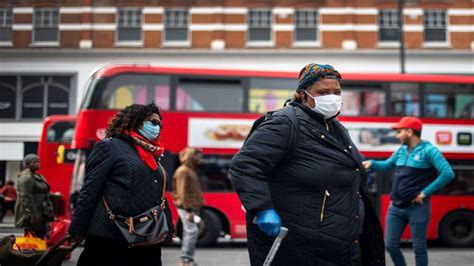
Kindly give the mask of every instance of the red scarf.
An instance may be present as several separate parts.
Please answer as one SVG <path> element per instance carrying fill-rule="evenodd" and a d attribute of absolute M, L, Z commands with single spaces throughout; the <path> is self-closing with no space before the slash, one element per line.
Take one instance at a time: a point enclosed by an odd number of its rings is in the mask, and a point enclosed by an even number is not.
<path fill-rule="evenodd" d="M 135 147 L 141 159 L 147 166 L 153 170 L 157 170 L 158 166 L 156 159 L 160 157 L 164 152 L 164 147 L 157 141 L 150 141 L 145 138 L 136 132 L 134 131 L 124 131 L 123 134 L 132 137 L 135 143 Z"/>

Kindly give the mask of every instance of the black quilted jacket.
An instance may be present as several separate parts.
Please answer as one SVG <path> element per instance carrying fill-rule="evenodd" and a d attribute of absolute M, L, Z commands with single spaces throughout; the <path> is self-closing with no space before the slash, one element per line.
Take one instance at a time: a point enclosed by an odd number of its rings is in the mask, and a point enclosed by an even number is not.
<path fill-rule="evenodd" d="M 118 138 L 107 138 L 97 143 L 94 148 L 86 163 L 86 175 L 83 187 L 82 187 L 70 227 L 69 232 L 73 234 L 98 236 L 116 240 L 123 241 L 112 220 L 108 219 L 102 200 L 103 194 L 111 208 L 115 213 L 128 217 L 137 215 L 161 203 L 163 176 L 160 169 L 154 171 L 147 167 L 140 158 L 134 146 L 133 140 L 127 136 L 122 136 Z M 171 226 L 171 214 L 166 204 L 166 215 Z M 168 241 L 174 232 L 171 231 Z"/>
<path fill-rule="evenodd" d="M 289 140 L 291 123 L 287 117 L 277 112 L 262 123 L 245 143 L 241 150 L 232 160 L 230 168 L 230 176 L 243 204 L 247 211 L 247 228 L 249 253 L 252 265 L 262 265 L 274 239 L 267 236 L 252 223 L 252 219 L 259 210 L 274 208 L 281 218 L 283 226 L 290 228 L 272 264 L 273 265 L 384 265 L 384 248 L 380 223 L 365 196 L 366 173 L 361 163 L 360 154 L 351 141 L 346 129 L 336 119 L 328 122 L 329 132 L 321 116 L 302 105 L 293 103 L 298 121 L 297 144 L 286 153 Z M 359 236 L 359 225 L 358 206 L 361 196 L 366 204 L 366 216 L 363 235 Z"/>

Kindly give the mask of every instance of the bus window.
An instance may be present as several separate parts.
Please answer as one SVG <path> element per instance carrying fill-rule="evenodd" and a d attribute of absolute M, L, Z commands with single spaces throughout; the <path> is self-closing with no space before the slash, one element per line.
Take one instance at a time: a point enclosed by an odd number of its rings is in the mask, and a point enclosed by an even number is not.
<path fill-rule="evenodd" d="M 343 106 L 341 111 L 341 115 L 350 116 L 381 116 L 385 115 L 386 105 L 385 101 L 386 95 L 382 88 L 381 84 L 355 84 L 350 83 L 346 84 L 343 80 L 342 88 Z"/>
<path fill-rule="evenodd" d="M 154 100 L 157 105 L 163 110 L 169 110 L 169 80 L 170 80 L 169 76 L 154 75 L 148 74 L 124 74 L 113 77 L 106 83 L 106 87 L 102 90 L 97 90 L 97 93 L 102 93 L 101 108 L 106 109 L 121 109 L 132 104 L 147 104 Z"/>
<path fill-rule="evenodd" d="M 459 118 L 472 119 L 474 118 L 474 86 L 470 85 L 460 85 L 458 90 L 456 92 L 454 103 L 454 110 L 455 118 Z"/>
<path fill-rule="evenodd" d="M 229 166 L 232 155 L 204 155 L 198 170 L 198 173 L 203 191 L 212 192 L 226 192 L 233 191 L 233 187 L 228 175 Z"/>
<path fill-rule="evenodd" d="M 453 111 L 454 109 L 452 104 L 454 95 L 458 88 L 455 84 L 425 84 L 424 87 L 424 117 L 433 117 L 442 118 L 453 117 Z"/>
<path fill-rule="evenodd" d="M 392 114 L 390 115 L 397 116 L 420 116 L 419 99 L 419 87 L 417 83 L 390 83 L 390 87 L 391 97 L 390 96 Z"/>
<path fill-rule="evenodd" d="M 447 84 L 433 84 L 429 83 L 425 84 L 424 97 L 424 117 L 449 118 L 474 118 L 474 91 L 469 90 L 469 85 Z"/>
<path fill-rule="evenodd" d="M 472 93 L 470 94 L 462 94 L 456 95 L 455 100 L 455 117 L 458 118 L 462 118 L 473 119 L 474 117 L 474 94 Z"/>
<path fill-rule="evenodd" d="M 47 135 L 47 142 L 54 142 L 71 143 L 74 136 L 74 129 L 75 123 L 73 122 L 68 122 L 64 121 L 62 122 L 58 122 L 53 124 L 48 128 Z"/>
<path fill-rule="evenodd" d="M 232 80 L 226 81 L 221 80 L 219 81 L 182 79 L 178 84 L 176 92 L 176 109 L 179 111 L 205 111 L 228 112 L 243 112 L 243 88 L 240 82 Z"/>
<path fill-rule="evenodd" d="M 204 155 L 204 156 L 198 169 L 198 174 L 203 192 L 225 192 L 234 191 L 230 180 L 228 177 L 228 172 L 230 161 L 233 155 Z M 172 191 L 172 177 L 176 169 L 181 165 L 178 154 L 165 151 L 165 154 L 160 162 L 166 170 L 168 179 L 167 191 Z"/>
<path fill-rule="evenodd" d="M 249 112 L 263 113 L 274 110 L 283 107 L 285 101 L 292 98 L 295 91 L 296 82 L 292 79 L 273 79 L 255 78 L 251 78 L 250 83 L 249 97 L 248 108 Z"/>
<path fill-rule="evenodd" d="M 443 118 L 448 117 L 448 95 L 438 93 L 438 94 L 435 93 L 425 94 L 425 108 L 424 113 L 425 111 L 425 117 L 434 117 Z"/>

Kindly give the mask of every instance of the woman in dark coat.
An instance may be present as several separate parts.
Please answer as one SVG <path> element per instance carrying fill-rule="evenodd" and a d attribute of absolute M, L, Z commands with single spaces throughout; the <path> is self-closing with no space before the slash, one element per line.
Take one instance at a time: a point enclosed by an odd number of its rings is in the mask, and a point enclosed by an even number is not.
<path fill-rule="evenodd" d="M 106 138 L 96 144 L 86 164 L 86 177 L 79 196 L 69 232 L 78 239 L 85 236 L 85 244 L 84 249 L 78 260 L 78 265 L 161 265 L 161 244 L 138 248 L 128 248 L 127 243 L 116 227 L 113 221 L 109 219 L 102 199 L 103 195 L 113 213 L 128 217 L 133 217 L 161 204 L 163 182 L 165 175 L 158 159 L 164 151 L 158 141 L 161 125 L 161 114 L 158 107 L 153 103 L 148 105 L 134 104 L 119 112 L 109 125 L 106 131 Z M 171 213 L 166 202 L 164 211 L 171 226 Z M 171 239 L 173 232 L 171 227 L 166 242 Z"/>
<path fill-rule="evenodd" d="M 384 250 L 381 226 L 366 196 L 366 186 L 367 174 L 362 164 L 359 152 L 352 142 L 347 131 L 336 118 L 342 106 L 340 79 L 341 75 L 330 65 L 309 64 L 301 70 L 295 96 L 289 107 L 293 109 L 298 122 L 296 126 L 280 111 L 274 112 L 252 133 L 239 152 L 232 160 L 230 168 L 230 176 L 237 192 L 247 212 L 247 229 L 249 254 L 252 265 L 262 265 L 275 237 L 279 232 L 281 226 L 287 227 L 289 231 L 271 265 L 384 265 Z M 289 147 L 292 130 L 296 135 L 297 140 L 294 147 Z"/>
<path fill-rule="evenodd" d="M 46 180 L 38 171 L 40 168 L 40 162 L 39 157 L 35 154 L 27 154 L 23 161 L 26 168 L 20 174 L 17 187 L 19 196 L 15 208 L 15 227 L 24 229 L 25 233 L 29 232 L 38 237 L 43 238 L 49 234 L 50 223 L 54 218 L 53 216 L 52 205 L 49 199 L 50 187 Z"/>

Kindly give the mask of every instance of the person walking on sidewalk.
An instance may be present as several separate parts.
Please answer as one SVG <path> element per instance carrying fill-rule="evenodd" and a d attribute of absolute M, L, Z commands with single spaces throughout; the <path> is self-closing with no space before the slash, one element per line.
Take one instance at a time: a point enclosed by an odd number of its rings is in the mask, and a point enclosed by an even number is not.
<path fill-rule="evenodd" d="M 454 173 L 448 162 L 437 148 L 427 141 L 421 140 L 422 123 L 417 117 L 404 117 L 391 128 L 397 131 L 396 137 L 403 145 L 385 161 L 368 160 L 363 162 L 366 168 L 385 172 L 395 168 L 391 189 L 391 201 L 386 219 L 386 225 L 385 246 L 396 266 L 403 266 L 407 264 L 400 249 L 400 239 L 405 228 L 409 223 L 415 256 L 416 266 L 423 266 L 428 265 L 427 242 L 427 232 L 430 215 L 430 195 L 454 179 Z"/>
<path fill-rule="evenodd" d="M 202 154 L 200 150 L 192 148 L 186 148 L 179 153 L 179 157 L 181 166 L 176 169 L 173 176 L 173 198 L 175 206 L 177 206 L 179 216 L 183 226 L 182 244 L 181 251 L 181 266 L 189 266 L 196 265 L 194 261 L 195 246 L 198 238 L 198 214 L 203 202 L 202 192 L 199 178 L 196 172 L 197 168 L 201 162 Z"/>
<path fill-rule="evenodd" d="M 52 204 L 49 199 L 50 187 L 46 180 L 38 171 L 40 168 L 40 162 L 39 157 L 35 154 L 27 154 L 23 161 L 26 169 L 21 172 L 18 181 L 18 199 L 15 206 L 15 227 L 24 229 L 25 233 L 30 233 L 39 238 L 43 238 L 49 235 L 50 222 L 54 220 L 54 216 L 52 208 Z"/>
<path fill-rule="evenodd" d="M 162 118 L 160 110 L 156 104 L 152 103 L 147 105 L 133 104 L 118 112 L 108 126 L 105 132 L 106 137 L 95 145 L 86 163 L 84 184 L 80 192 L 69 230 L 70 234 L 76 239 L 85 238 L 84 249 L 79 257 L 77 265 L 148 265 L 158 266 L 162 265 L 161 256 L 161 247 L 163 243 L 170 242 L 174 231 L 171 227 L 165 241 L 154 245 L 139 247 L 129 248 L 128 243 L 118 230 L 110 216 L 106 210 L 105 199 L 113 212 L 124 217 L 134 217 L 162 203 L 162 193 L 166 175 L 159 160 L 165 149 L 159 144 L 159 138 L 162 125 Z M 170 209 L 166 200 L 164 210 L 168 224 L 172 225 Z"/>
<path fill-rule="evenodd" d="M 14 186 L 15 186 L 15 182 L 12 180 L 10 180 L 6 182 L 6 184 L 0 189 L 0 193 L 5 197 L 4 208 L 3 206 L 4 214 L 9 210 L 14 214 L 14 210 L 17 197 L 17 191 Z"/>
<path fill-rule="evenodd" d="M 295 122 L 281 110 L 268 115 L 247 139 L 241 149 L 232 159 L 229 174 L 236 190 L 247 212 L 247 232 L 249 256 L 252 265 L 262 265 L 282 225 L 290 229 L 271 265 L 384 265 L 384 251 L 381 226 L 376 215 L 369 202 L 366 190 L 367 174 L 362 164 L 361 155 L 353 143 L 347 131 L 337 119 L 342 106 L 341 74 L 329 65 L 309 64 L 300 71 L 297 89 L 292 102 L 287 106 L 295 115 Z M 294 135 L 297 142 L 292 141 Z"/>

